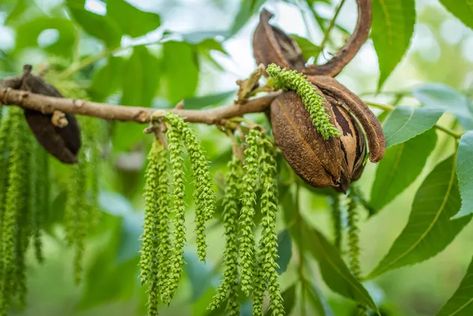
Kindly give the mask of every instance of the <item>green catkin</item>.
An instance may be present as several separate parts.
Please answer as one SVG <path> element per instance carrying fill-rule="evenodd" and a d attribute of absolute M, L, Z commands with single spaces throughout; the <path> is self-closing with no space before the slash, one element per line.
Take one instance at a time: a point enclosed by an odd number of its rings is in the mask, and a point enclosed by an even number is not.
<path fill-rule="evenodd" d="M 259 254 L 261 275 L 258 277 L 266 284 L 270 300 L 270 308 L 272 311 L 272 315 L 284 315 L 284 309 L 282 297 L 280 291 L 277 260 L 278 258 L 278 250 L 276 226 L 276 218 L 278 210 L 277 169 L 275 157 L 275 148 L 273 143 L 268 137 L 264 137 L 262 141 L 262 151 L 260 165 L 262 176 L 262 190 L 260 206 L 262 217 L 262 235 L 259 246 Z"/>
<path fill-rule="evenodd" d="M 254 281 L 253 276 L 255 257 L 255 243 L 253 230 L 254 224 L 255 206 L 257 197 L 256 193 L 259 170 L 258 161 L 259 149 L 261 138 L 261 131 L 257 129 L 251 129 L 246 138 L 247 147 L 244 152 L 244 174 L 242 180 L 242 190 L 241 197 L 242 206 L 239 218 L 240 230 L 239 236 L 240 251 L 241 283 L 241 289 L 245 295 L 249 295 L 252 290 L 252 286 Z"/>
<path fill-rule="evenodd" d="M 263 274 L 263 263 L 260 257 L 255 260 L 255 276 L 254 274 L 255 283 L 253 291 L 252 306 L 254 316 L 262 316 L 264 312 L 263 308 L 264 296 L 267 285 L 267 280 L 264 279 Z"/>
<path fill-rule="evenodd" d="M 36 258 L 38 262 L 43 262 L 44 258 L 42 248 L 42 227 L 49 210 L 49 161 L 47 152 L 41 147 L 37 145 L 35 150 L 34 161 L 32 164 L 32 174 L 35 176 L 34 183 L 35 198 L 33 199 L 35 207 L 33 210 L 33 242 Z"/>
<path fill-rule="evenodd" d="M 84 253 L 85 241 L 89 224 L 88 220 L 89 206 L 87 202 L 87 164 L 85 150 L 83 147 L 79 155 L 79 161 L 76 165 L 72 166 L 72 173 L 69 180 L 67 191 L 68 193 L 65 208 L 64 223 L 66 231 L 66 239 L 69 244 L 74 247 L 74 256 L 73 260 L 74 272 L 74 278 L 76 283 L 80 282 L 82 275 L 82 258 Z"/>
<path fill-rule="evenodd" d="M 184 199 L 185 195 L 184 176 L 184 165 L 182 145 L 181 140 L 183 131 L 171 124 L 167 133 L 168 144 L 168 148 L 170 156 L 170 164 L 172 177 L 172 190 L 171 198 L 172 204 L 172 212 L 174 224 L 174 247 L 172 256 L 170 258 L 170 266 L 167 285 L 163 292 L 162 297 L 163 303 L 169 304 L 176 290 L 182 273 L 184 261 L 183 254 L 186 240 L 185 221 L 185 210 Z"/>
<path fill-rule="evenodd" d="M 169 225 L 170 213 L 169 188 L 169 154 L 166 150 L 162 150 L 159 152 L 157 173 L 160 175 L 157 188 L 157 195 L 159 196 L 158 203 L 158 216 L 157 231 L 158 237 L 154 241 L 154 246 L 157 250 L 157 263 L 158 267 L 157 276 L 157 292 L 162 293 L 164 288 L 167 288 L 168 277 L 170 269 L 170 266 L 168 261 L 172 254 L 172 243 L 170 235 L 170 229 Z"/>
<path fill-rule="evenodd" d="M 167 187 L 168 183 L 167 166 L 167 153 L 159 142 L 155 140 L 148 156 L 148 163 L 145 175 L 146 182 L 144 191 L 145 203 L 145 211 L 144 230 L 142 238 L 142 243 L 140 261 L 141 275 L 141 282 L 148 286 L 147 292 L 148 296 L 148 315 L 153 316 L 158 315 L 159 294 L 160 290 L 158 280 L 162 277 L 159 272 L 160 265 L 163 254 L 160 253 L 161 245 L 169 239 L 168 235 L 167 222 L 169 215 L 165 216 L 166 225 L 166 229 L 165 233 L 167 236 L 163 238 L 160 226 L 162 219 L 162 215 L 168 211 L 168 196 Z M 169 257 L 169 250 L 164 255 Z M 162 191 L 164 183 L 166 190 Z"/>
<path fill-rule="evenodd" d="M 98 168 L 96 164 L 98 160 L 98 150 L 94 150 L 95 143 L 94 136 L 97 131 L 89 119 L 81 119 L 83 145 L 79 153 L 78 163 L 71 167 L 71 173 L 67 187 L 67 198 L 65 208 L 64 222 L 66 233 L 66 239 L 69 244 L 74 247 L 74 256 L 73 261 L 75 280 L 78 284 L 82 277 L 82 264 L 85 247 L 85 241 L 88 232 L 91 228 L 96 219 L 98 213 L 97 198 L 97 191 Z"/>
<path fill-rule="evenodd" d="M 196 202 L 196 215 L 195 220 L 196 224 L 197 250 L 198 257 L 201 261 L 205 261 L 206 255 L 206 241 L 205 228 L 206 222 L 212 218 L 215 210 L 215 195 L 212 189 L 211 177 L 209 171 L 208 162 L 203 153 L 202 149 L 193 132 L 183 120 L 175 114 L 169 113 L 166 118 L 173 127 L 181 131 L 182 135 L 182 139 L 185 145 L 190 158 L 194 181 L 195 185 L 194 198 Z"/>
<path fill-rule="evenodd" d="M 239 197 L 240 193 L 239 188 L 239 181 L 242 173 L 240 160 L 234 156 L 227 166 L 229 170 L 227 175 L 226 182 L 225 192 L 222 203 L 223 207 L 223 223 L 225 232 L 226 242 L 224 257 L 224 262 L 225 268 L 222 282 L 219 287 L 209 306 L 209 310 L 214 310 L 221 306 L 221 304 L 227 299 L 226 311 L 226 315 L 235 316 L 239 315 L 238 288 L 238 279 L 239 275 L 238 270 L 238 217 Z"/>
<path fill-rule="evenodd" d="M 25 140 L 26 129 L 21 109 L 13 108 L 9 112 L 10 120 L 8 141 L 7 148 L 8 152 L 7 175 L 7 182 L 6 193 L 4 199 L 5 203 L 1 225 L 1 231 L 2 235 L 1 242 L 2 254 L 1 261 L 0 294 L 1 298 L 0 303 L 0 315 L 6 315 L 7 308 L 11 305 L 11 301 L 16 295 L 22 304 L 24 300 L 26 290 L 24 274 L 24 253 L 26 249 L 28 236 L 21 235 L 28 232 L 28 227 L 21 227 L 27 220 L 27 211 L 28 207 L 27 202 L 28 172 L 28 146 Z"/>
<path fill-rule="evenodd" d="M 283 69 L 275 64 L 271 64 L 267 66 L 266 71 L 270 77 L 274 82 L 275 87 L 279 89 L 285 89 L 295 91 L 300 96 L 305 107 L 309 114 L 313 124 L 316 129 L 326 141 L 331 137 L 340 137 L 340 132 L 332 123 L 329 115 L 324 108 L 322 96 L 317 93 L 313 86 L 304 75 L 294 70 Z"/>
<path fill-rule="evenodd" d="M 360 258 L 359 233 L 359 229 L 358 225 L 359 219 L 359 215 L 357 212 L 357 202 L 355 197 L 351 193 L 347 198 L 348 202 L 347 207 L 348 243 L 348 251 L 350 266 L 350 268 L 354 276 L 358 279 L 361 277 Z"/>
<path fill-rule="evenodd" d="M 341 250 L 342 238 L 342 213 L 339 194 L 335 194 L 330 196 L 331 212 L 334 236 L 335 236 L 334 243 L 335 247 L 340 251 Z"/>

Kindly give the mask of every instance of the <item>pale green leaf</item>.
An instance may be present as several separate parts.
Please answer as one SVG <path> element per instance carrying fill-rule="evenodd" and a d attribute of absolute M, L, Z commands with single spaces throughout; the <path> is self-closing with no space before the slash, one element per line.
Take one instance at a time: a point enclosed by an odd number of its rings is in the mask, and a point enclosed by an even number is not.
<path fill-rule="evenodd" d="M 452 113 L 456 116 L 465 129 L 473 129 L 473 102 L 466 96 L 446 85 L 440 84 L 428 84 L 418 87 L 413 91 L 413 95 L 426 107 Z"/>
<path fill-rule="evenodd" d="M 451 316 L 458 315 L 456 316 L 467 315 L 473 315 L 473 298 L 471 289 L 473 288 L 473 260 L 472 260 L 467 270 L 466 274 L 460 284 L 458 288 L 453 295 L 441 309 L 437 315 L 438 316 Z"/>
<path fill-rule="evenodd" d="M 320 46 L 316 45 L 309 40 L 303 37 L 293 34 L 289 36 L 294 40 L 295 40 L 298 45 L 301 49 L 304 59 L 307 60 L 312 57 L 316 57 L 319 55 L 320 51 Z"/>
<path fill-rule="evenodd" d="M 120 45 L 122 34 L 120 28 L 114 20 L 106 16 L 102 16 L 89 11 L 84 8 L 85 2 L 84 0 L 66 0 L 66 5 L 72 17 L 82 28 L 86 32 L 92 36 L 101 40 L 109 47 L 114 48 Z"/>
<path fill-rule="evenodd" d="M 383 128 L 386 140 L 386 146 L 388 147 L 405 142 L 414 137 L 432 128 L 443 113 L 440 109 L 430 108 L 416 108 L 408 106 L 398 106 L 392 112 L 384 124 Z"/>
<path fill-rule="evenodd" d="M 467 131 L 462 137 L 459 144 L 457 162 L 457 173 L 460 193 L 462 201 L 462 206 L 460 211 L 457 217 L 462 216 L 473 213 L 473 131 Z"/>
<path fill-rule="evenodd" d="M 378 58 L 380 74 L 378 88 L 380 88 L 402 58 L 409 47 L 414 28 L 415 20 L 415 0 L 373 0 L 373 22 L 371 35 Z"/>
<path fill-rule="evenodd" d="M 468 0 L 439 0 L 445 7 L 449 11 L 460 20 L 468 27 L 473 28 L 473 2 Z"/>
<path fill-rule="evenodd" d="M 387 150 L 383 159 L 379 164 L 376 171 L 376 175 L 371 192 L 370 206 L 378 211 L 390 202 L 399 194 L 405 190 L 417 177 L 422 171 L 428 157 L 434 148 L 436 143 L 437 137 L 434 129 L 431 130 L 415 137 L 406 142 L 397 145 L 392 147 Z"/>
<path fill-rule="evenodd" d="M 133 53 L 132 55 L 124 67 L 122 87 L 123 93 L 121 103 L 128 105 L 133 105 L 150 106 L 158 87 L 160 75 L 160 68 L 158 59 L 150 53 L 148 49 L 142 46 L 138 46 L 133 49 Z"/>
<path fill-rule="evenodd" d="M 142 11 L 123 0 L 109 0 L 107 3 L 107 16 L 113 19 L 121 29 L 123 34 L 127 34 L 133 37 L 136 37 L 144 35 L 156 29 L 160 26 L 160 16 L 155 13 Z"/>
<path fill-rule="evenodd" d="M 199 68 L 195 52 L 190 44 L 183 42 L 170 41 L 163 44 L 163 88 L 169 102 L 175 103 L 186 98 L 193 97 L 197 87 L 199 74 Z"/>
<path fill-rule="evenodd" d="M 447 246 L 470 220 L 470 216 L 452 220 L 450 219 L 459 209 L 461 204 L 456 177 L 455 158 L 452 156 L 436 166 L 421 185 L 415 196 L 408 222 L 403 230 L 391 247 L 388 253 L 368 277 L 373 277 L 393 269 L 423 261 L 437 254 Z"/>

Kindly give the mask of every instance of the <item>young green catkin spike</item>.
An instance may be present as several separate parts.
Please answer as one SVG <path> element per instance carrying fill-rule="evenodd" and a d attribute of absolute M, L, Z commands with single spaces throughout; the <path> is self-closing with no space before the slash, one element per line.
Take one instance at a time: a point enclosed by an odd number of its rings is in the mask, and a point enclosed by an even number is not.
<path fill-rule="evenodd" d="M 194 134 L 187 124 L 177 115 L 170 113 L 166 117 L 168 121 L 174 128 L 179 129 L 182 133 L 183 140 L 190 158 L 194 181 L 195 185 L 194 198 L 196 202 L 196 215 L 195 220 L 196 224 L 197 250 L 198 257 L 201 261 L 205 261 L 206 255 L 206 241 L 205 228 L 206 222 L 212 218 L 215 210 L 215 195 L 213 189 L 207 160 L 204 155 L 201 147 Z"/>
<path fill-rule="evenodd" d="M 254 316 L 262 316 L 264 313 L 263 306 L 265 293 L 267 286 L 267 280 L 263 278 L 263 265 L 262 258 L 258 257 L 255 261 L 255 268 L 254 279 L 255 281 L 253 289 L 252 308 Z"/>
<path fill-rule="evenodd" d="M 40 146 L 36 144 L 31 173 L 34 177 L 33 181 L 34 185 L 34 197 L 30 200 L 34 201 L 33 216 L 32 225 L 33 223 L 33 242 L 36 258 L 38 262 L 43 262 L 44 258 L 42 248 L 42 227 L 49 211 L 49 164 L 48 153 Z"/>
<path fill-rule="evenodd" d="M 163 293 L 163 289 L 167 288 L 168 277 L 170 269 L 169 259 L 172 255 L 172 251 L 173 247 L 170 234 L 170 227 L 169 225 L 171 208 L 169 196 L 170 197 L 169 151 L 163 149 L 159 151 L 157 170 L 159 177 L 157 188 L 158 202 L 158 209 L 157 236 L 159 237 L 154 240 L 154 246 L 157 251 L 157 263 L 158 267 L 156 289 L 157 293 Z"/>
<path fill-rule="evenodd" d="M 87 234 L 88 224 L 88 206 L 86 202 L 87 195 L 86 184 L 87 176 L 86 163 L 87 165 L 84 147 L 79 154 L 79 160 L 78 164 L 71 166 L 72 170 L 67 189 L 67 196 L 65 208 L 64 222 L 66 234 L 66 240 L 75 250 L 73 262 L 74 268 L 74 278 L 76 283 L 80 282 L 82 275 L 82 259 L 84 251 L 86 234 Z"/>
<path fill-rule="evenodd" d="M 359 232 L 358 221 L 359 223 L 359 215 L 357 211 L 357 201 L 354 195 L 349 193 L 347 200 L 347 219 L 348 231 L 348 251 L 350 266 L 350 268 L 354 276 L 358 279 L 361 277 L 360 259 Z"/>
<path fill-rule="evenodd" d="M 240 194 L 239 183 L 242 173 L 240 160 L 234 156 L 228 164 L 228 172 L 225 185 L 225 191 L 222 203 L 223 207 L 223 222 L 225 233 L 226 243 L 224 255 L 224 264 L 225 268 L 223 276 L 223 280 L 219 287 L 208 308 L 210 310 L 214 310 L 221 306 L 221 304 L 227 299 L 226 311 L 226 315 L 230 315 L 235 316 L 239 315 L 238 288 L 238 280 L 239 276 L 238 269 L 238 211 Z"/>
<path fill-rule="evenodd" d="M 169 129 L 167 132 L 168 148 L 170 156 L 170 163 L 172 179 L 172 192 L 171 197 L 174 226 L 174 247 L 172 256 L 170 258 L 170 266 L 167 285 L 163 290 L 162 299 L 164 304 L 169 304 L 177 288 L 182 273 L 184 261 L 184 246 L 186 241 L 185 218 L 185 208 L 184 199 L 185 195 L 184 176 L 184 165 L 182 143 L 181 144 L 182 134 L 182 129 L 179 129 L 179 126 L 173 125 L 171 120 L 169 125 Z"/>
<path fill-rule="evenodd" d="M 21 224 L 28 224 L 27 213 L 28 207 L 27 203 L 28 185 L 28 146 L 25 141 L 26 129 L 22 111 L 18 108 L 12 108 L 9 113 L 11 119 L 9 133 L 8 152 L 7 183 L 5 199 L 5 203 L 1 225 L 2 239 L 2 258 L 0 258 L 2 262 L 0 284 L 0 315 L 5 315 L 13 297 L 17 296 L 22 304 L 24 300 L 26 288 L 25 284 L 24 263 L 24 257 L 27 245 L 28 236 L 23 235 L 28 233 L 28 227 L 21 227 Z"/>
<path fill-rule="evenodd" d="M 340 132 L 333 124 L 330 120 L 329 115 L 324 108 L 322 96 L 317 93 L 313 86 L 304 75 L 294 70 L 283 69 L 275 64 L 271 64 L 266 67 L 266 71 L 272 80 L 276 88 L 291 90 L 296 92 L 302 100 L 305 108 L 309 114 L 313 124 L 317 131 L 326 140 L 332 137 L 340 137 Z"/>
<path fill-rule="evenodd" d="M 140 275 L 142 284 L 147 285 L 148 303 L 148 315 L 153 316 L 158 315 L 158 308 L 160 288 L 159 279 L 165 277 L 159 269 L 163 270 L 161 264 L 167 265 L 162 261 L 169 257 L 170 244 L 166 244 L 167 250 L 163 255 L 163 243 L 169 243 L 169 239 L 168 222 L 169 218 L 168 211 L 168 195 L 167 152 L 159 142 L 155 140 L 148 156 L 148 164 L 145 173 L 145 179 L 146 179 L 144 192 L 145 202 L 145 216 L 140 261 L 141 274 Z M 164 233 L 161 226 L 164 220 L 166 228 Z M 163 191 L 163 183 L 165 187 L 165 191 Z"/>
<path fill-rule="evenodd" d="M 280 291 L 277 260 L 278 258 L 278 250 L 276 226 L 276 218 L 278 210 L 277 166 L 275 158 L 275 148 L 273 143 L 266 135 L 262 140 L 262 153 L 260 157 L 261 180 L 262 192 L 260 199 L 260 206 L 262 217 L 262 235 L 259 246 L 260 272 L 261 270 L 260 282 L 267 282 L 267 288 L 270 300 L 270 308 L 273 315 L 284 315 L 284 309 L 282 297 Z"/>
<path fill-rule="evenodd" d="M 340 251 L 341 250 L 342 238 L 342 213 L 340 201 L 340 196 L 337 192 L 329 197 L 330 201 L 331 210 L 331 214 L 333 227 L 334 237 L 335 235 L 334 243 L 335 247 Z"/>
<path fill-rule="evenodd" d="M 240 229 L 239 232 L 241 279 L 241 289 L 246 296 L 251 293 L 254 280 L 253 276 L 255 254 L 254 225 L 255 205 L 257 196 L 256 194 L 258 175 L 260 171 L 258 164 L 259 149 L 262 132 L 256 128 L 251 130 L 246 136 L 246 141 L 247 147 L 244 152 L 244 174 L 242 180 L 241 196 L 242 206 L 240 213 L 239 220 Z"/>

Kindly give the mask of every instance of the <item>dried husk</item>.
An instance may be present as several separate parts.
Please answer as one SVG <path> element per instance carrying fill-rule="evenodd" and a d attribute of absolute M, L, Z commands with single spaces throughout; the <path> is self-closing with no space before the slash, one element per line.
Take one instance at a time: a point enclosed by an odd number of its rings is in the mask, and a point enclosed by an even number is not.
<path fill-rule="evenodd" d="M 68 125 L 54 125 L 52 121 L 52 114 L 46 114 L 33 110 L 25 109 L 24 113 L 28 124 L 38 142 L 51 154 L 59 160 L 65 163 L 77 163 L 77 156 L 81 146 L 80 129 L 77 121 L 72 114 L 65 113 L 65 118 Z M 40 78 L 31 73 L 31 66 L 25 66 L 25 71 L 21 81 L 21 85 L 19 89 L 48 96 L 59 97 L 63 97 L 57 89 Z"/>
<path fill-rule="evenodd" d="M 324 96 L 324 105 L 327 112 L 331 116 L 333 124 L 340 130 L 342 135 L 338 138 L 331 138 L 325 141 L 314 127 L 308 113 L 303 104 L 300 97 L 294 92 L 284 92 L 271 103 L 271 119 L 273 132 L 276 143 L 291 166 L 302 179 L 314 187 L 332 187 L 337 190 L 345 192 L 351 183 L 360 177 L 364 168 L 367 157 L 367 144 L 377 152 L 369 155 L 379 160 L 384 150 L 384 139 L 380 125 L 376 118 L 362 102 L 360 104 L 345 92 L 340 96 L 341 88 L 337 85 L 333 92 L 328 86 L 324 85 L 324 90 L 320 90 L 314 85 L 315 89 Z M 373 141 L 368 138 L 373 135 L 379 138 Z M 370 120 L 369 126 L 364 125 L 365 120 Z M 364 108 L 352 110 L 355 106 Z M 369 112 L 365 114 L 365 109 Z"/>
<path fill-rule="evenodd" d="M 282 67 L 301 70 L 305 67 L 305 62 L 300 48 L 297 43 L 288 36 L 280 29 L 269 24 L 269 20 L 274 15 L 265 9 L 260 13 L 260 21 L 254 33 L 253 40 L 253 52 L 257 64 L 269 65 L 268 64 L 274 63 Z"/>

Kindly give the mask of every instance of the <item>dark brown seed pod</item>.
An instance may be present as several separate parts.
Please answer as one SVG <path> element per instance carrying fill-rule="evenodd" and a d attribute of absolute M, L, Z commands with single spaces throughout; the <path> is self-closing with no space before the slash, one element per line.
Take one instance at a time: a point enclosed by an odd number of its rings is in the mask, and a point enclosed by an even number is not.
<path fill-rule="evenodd" d="M 273 63 L 285 68 L 301 70 L 305 67 L 305 63 L 302 52 L 297 43 L 288 36 L 280 29 L 269 24 L 269 21 L 272 17 L 274 15 L 265 9 L 264 8 L 260 14 L 260 20 L 253 37 L 253 51 L 257 64 L 262 64 L 267 65 Z"/>
<path fill-rule="evenodd" d="M 316 130 L 299 96 L 294 92 L 284 92 L 271 103 L 271 118 L 273 133 L 277 144 L 288 162 L 299 176 L 314 187 L 325 187 L 330 186 L 340 191 L 346 191 L 350 184 L 361 176 L 368 155 L 367 148 L 367 142 L 370 149 L 371 160 L 381 159 L 384 151 L 384 139 L 380 125 L 376 118 L 359 99 L 354 99 L 351 92 L 343 90 L 338 83 L 331 89 L 333 82 L 329 85 L 313 85 L 315 89 L 324 96 L 324 105 L 332 120 L 341 133 L 339 138 L 330 138 L 326 142 Z M 309 78 L 313 84 L 313 78 Z"/>
<path fill-rule="evenodd" d="M 369 148 L 369 157 L 372 162 L 377 162 L 383 158 L 385 147 L 385 140 L 382 128 L 376 117 L 360 98 L 340 83 L 337 80 L 327 76 L 312 76 L 308 79 L 321 90 L 325 96 L 329 96 L 341 103 L 361 125 L 367 139 Z"/>
<path fill-rule="evenodd" d="M 78 123 L 73 115 L 66 113 L 65 118 L 68 124 L 54 125 L 52 121 L 52 114 L 44 114 L 37 111 L 25 109 L 24 113 L 29 126 L 38 141 L 48 152 L 61 161 L 65 163 L 77 163 L 77 155 L 81 147 L 80 130 Z M 63 97 L 57 89 L 40 78 L 31 74 L 31 66 L 25 65 L 20 89 L 43 95 L 57 97 Z"/>

